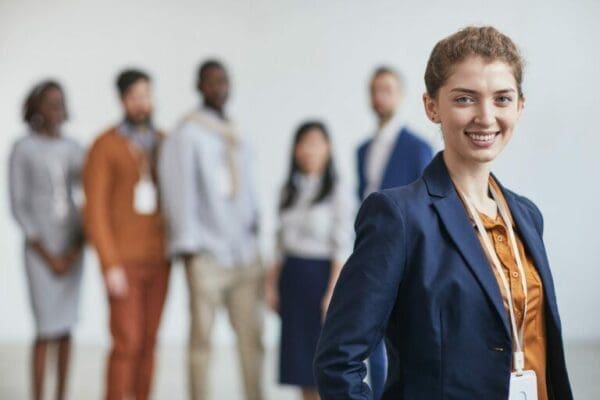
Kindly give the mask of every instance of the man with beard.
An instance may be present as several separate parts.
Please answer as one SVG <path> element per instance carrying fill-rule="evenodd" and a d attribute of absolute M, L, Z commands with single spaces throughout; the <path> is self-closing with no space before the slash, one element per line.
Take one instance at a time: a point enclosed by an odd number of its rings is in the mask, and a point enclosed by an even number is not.
<path fill-rule="evenodd" d="M 156 164 L 158 147 L 163 135 L 155 129 L 151 122 L 152 106 L 150 78 L 146 73 L 136 70 L 127 70 L 118 75 L 117 84 L 125 116 L 119 124 L 100 135 L 89 152 L 84 170 L 84 185 L 86 197 L 85 220 L 87 233 L 99 257 L 110 306 L 110 329 L 112 337 L 112 347 L 108 361 L 106 399 L 115 400 L 134 398 L 140 400 L 149 398 L 153 371 L 155 342 L 168 285 L 169 264 L 165 256 L 165 244 L 161 212 L 158 207 Z"/>
<path fill-rule="evenodd" d="M 198 71 L 197 88 L 202 96 L 203 104 L 186 116 L 177 131 L 167 139 L 161 153 L 159 166 L 165 215 L 169 230 L 169 255 L 184 259 L 190 294 L 190 395 L 193 400 L 205 400 L 209 392 L 207 378 L 210 362 L 212 328 L 216 311 L 222 306 L 226 306 L 233 329 L 236 333 L 246 399 L 257 400 L 262 398 L 261 384 L 263 359 L 261 298 L 263 275 L 259 260 L 257 233 L 257 210 L 251 172 L 254 167 L 246 140 L 240 135 L 225 110 L 230 87 L 228 74 L 223 64 L 213 59 L 202 64 Z"/>

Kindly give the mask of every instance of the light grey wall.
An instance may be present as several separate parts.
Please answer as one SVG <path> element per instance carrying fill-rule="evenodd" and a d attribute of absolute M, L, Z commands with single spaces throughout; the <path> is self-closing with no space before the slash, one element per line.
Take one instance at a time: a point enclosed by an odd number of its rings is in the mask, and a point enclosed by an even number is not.
<path fill-rule="evenodd" d="M 492 3 L 465 0 L 445 1 L 282 1 L 278 0 L 146 2 L 109 0 L 93 2 L 67 1 L 0 0 L 0 155 L 0 181 L 4 190 L 0 200 L 0 255 L 0 341 L 23 341 L 32 337 L 32 325 L 21 258 L 21 236 L 8 211 L 6 168 L 11 143 L 25 130 L 19 118 L 22 99 L 35 80 L 54 76 L 65 85 L 72 117 L 65 131 L 85 143 L 120 117 L 113 81 L 119 68 L 132 65 L 145 68 L 154 75 L 158 126 L 173 129 L 179 116 L 198 102 L 193 86 L 195 68 L 203 58 L 215 55 L 225 60 L 230 67 L 235 88 L 230 109 L 255 144 L 258 157 L 256 175 L 263 212 L 263 246 L 267 256 L 271 249 L 276 193 L 287 166 L 290 138 L 297 123 L 307 117 L 325 118 L 333 133 L 338 165 L 348 181 L 354 182 L 354 148 L 374 127 L 368 106 L 366 84 L 371 69 L 380 62 L 391 63 L 401 69 L 409 82 L 404 114 L 437 149 L 441 147 L 440 134 L 424 117 L 420 98 L 424 87 L 422 78 L 428 54 L 436 41 L 468 24 L 493 24 L 519 43 L 528 62 L 525 78 L 526 109 L 515 138 L 497 163 L 495 172 L 506 185 L 536 201 L 545 215 L 545 237 L 554 274 L 565 334 L 569 338 L 600 339 L 599 313 L 600 245 L 596 231 L 599 220 L 598 185 L 599 162 L 596 153 L 600 143 L 597 124 L 600 101 L 600 56 L 598 51 L 600 3 L 593 1 L 507 1 Z M 103 342 L 107 339 L 105 299 L 94 253 L 89 252 L 82 291 L 81 320 L 76 332 L 79 341 Z M 187 335 L 187 296 L 181 269 L 176 267 L 162 326 L 162 340 L 183 343 Z M 231 341 L 226 319 L 220 318 L 216 340 Z M 266 339 L 273 342 L 277 333 L 277 320 L 270 315 Z"/>

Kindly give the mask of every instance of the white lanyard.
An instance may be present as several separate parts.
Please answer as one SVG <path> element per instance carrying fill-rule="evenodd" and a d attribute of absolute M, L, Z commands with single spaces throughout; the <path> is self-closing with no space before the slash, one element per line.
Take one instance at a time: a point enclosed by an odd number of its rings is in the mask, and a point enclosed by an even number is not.
<path fill-rule="evenodd" d="M 527 312 L 527 304 L 528 296 L 526 279 L 522 262 L 511 221 L 508 212 L 503 203 L 498 200 L 498 196 L 494 188 L 490 185 L 490 191 L 508 231 L 509 239 L 521 278 L 521 283 L 524 294 L 523 319 L 519 331 L 517 328 L 512 295 L 508 280 L 505 274 L 500 261 L 480 218 L 479 214 L 468 197 L 463 194 L 463 198 L 482 238 L 488 257 L 492 263 L 501 279 L 508 301 L 508 305 L 513 336 L 516 346 L 516 350 L 514 353 L 514 367 L 518 375 L 523 374 L 524 364 L 523 334 Z"/>

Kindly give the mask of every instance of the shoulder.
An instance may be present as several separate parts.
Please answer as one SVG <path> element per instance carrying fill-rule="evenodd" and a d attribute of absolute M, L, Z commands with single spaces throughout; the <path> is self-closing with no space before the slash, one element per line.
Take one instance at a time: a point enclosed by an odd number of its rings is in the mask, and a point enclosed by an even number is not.
<path fill-rule="evenodd" d="M 422 178 L 408 185 L 387 189 L 370 194 L 364 201 L 361 208 L 365 207 L 371 209 L 382 207 L 393 209 L 395 214 L 403 218 L 407 215 L 411 215 L 415 214 L 415 207 L 420 208 L 429 207 L 428 196 L 426 187 Z"/>
<path fill-rule="evenodd" d="M 378 192 L 385 196 L 398 207 L 403 210 L 413 206 L 429 206 L 429 200 L 428 202 L 429 195 L 424 180 L 420 178 L 410 184 L 402 186 L 386 189 Z"/>
<path fill-rule="evenodd" d="M 543 233 L 543 226 L 544 222 L 543 220 L 543 216 L 538 206 L 531 200 L 527 197 L 516 193 L 512 191 L 505 188 L 505 192 L 510 196 L 517 201 L 517 202 L 529 215 L 533 220 L 537 227 L 540 234 Z"/>
<path fill-rule="evenodd" d="M 61 139 L 64 144 L 68 147 L 75 152 L 79 152 L 83 151 L 84 148 L 82 144 L 77 140 L 70 136 L 62 136 Z"/>
<path fill-rule="evenodd" d="M 426 149 L 430 149 L 431 147 L 425 139 L 409 127 L 406 126 L 401 129 L 401 136 L 400 136 L 405 143 L 410 143 L 411 145 Z"/>
<path fill-rule="evenodd" d="M 338 178 L 335 182 L 332 191 L 333 195 L 337 201 L 342 201 L 355 202 L 355 194 L 350 185 L 344 179 Z"/>
<path fill-rule="evenodd" d="M 118 136 L 119 134 L 115 126 L 104 131 L 97 136 L 90 147 L 88 154 L 111 153 L 114 148 L 119 145 L 120 142 Z"/>
<path fill-rule="evenodd" d="M 32 145 L 33 139 L 32 134 L 25 134 L 25 135 L 17 139 L 13 142 L 12 149 L 12 153 L 14 154 L 18 154 L 23 152 L 27 152 L 31 145 Z"/>
<path fill-rule="evenodd" d="M 112 127 L 103 131 L 97 136 L 93 142 L 92 147 L 97 146 L 104 146 L 109 145 L 115 142 L 117 138 L 115 137 L 118 133 L 116 127 Z"/>

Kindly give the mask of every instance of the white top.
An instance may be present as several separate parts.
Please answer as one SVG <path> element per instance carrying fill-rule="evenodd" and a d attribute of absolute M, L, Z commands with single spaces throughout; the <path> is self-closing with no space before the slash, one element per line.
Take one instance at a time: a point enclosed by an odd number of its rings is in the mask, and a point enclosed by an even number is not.
<path fill-rule="evenodd" d="M 376 131 L 375 136 L 369 147 L 366 159 L 366 173 L 367 187 L 365 193 L 365 198 L 371 193 L 379 190 L 384 173 L 399 133 L 404 124 L 403 118 L 401 117 L 400 112 L 396 112 L 394 116 L 385 124 Z"/>
<path fill-rule="evenodd" d="M 313 203 L 321 188 L 321 177 L 304 175 L 295 176 L 298 191 L 296 202 L 279 213 L 279 225 L 277 233 L 277 260 L 281 261 L 285 255 L 308 258 L 331 259 L 343 263 L 351 253 L 354 238 L 353 223 L 356 207 L 354 195 L 348 190 L 346 186 L 339 183 L 335 184 L 329 196 L 317 203 Z"/>

